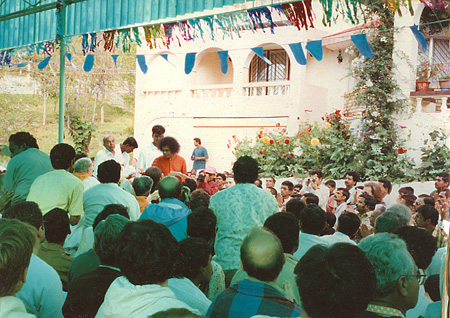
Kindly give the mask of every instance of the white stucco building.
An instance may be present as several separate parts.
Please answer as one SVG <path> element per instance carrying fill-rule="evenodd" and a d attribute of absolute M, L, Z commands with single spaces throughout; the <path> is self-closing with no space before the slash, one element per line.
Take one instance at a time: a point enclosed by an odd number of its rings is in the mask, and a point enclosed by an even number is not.
<path fill-rule="evenodd" d="M 360 33 L 362 26 L 357 27 L 340 20 L 331 27 L 324 27 L 321 22 L 322 10 L 319 1 L 313 1 L 313 7 L 316 14 L 315 28 L 299 31 L 295 26 L 287 26 L 278 19 L 274 35 L 269 30 L 242 31 L 240 37 L 233 33 L 233 39 L 218 37 L 214 40 L 182 42 L 180 47 L 174 45 L 167 49 L 151 50 L 147 47 L 138 48 L 138 54 L 145 54 L 149 72 L 143 74 L 137 66 L 136 79 L 135 135 L 140 145 L 150 142 L 151 129 L 156 123 L 166 126 L 166 134 L 177 138 L 182 146 L 180 154 L 187 159 L 189 169 L 192 165 L 189 159 L 193 149 L 193 137 L 202 138 L 202 145 L 208 149 L 210 159 L 207 164 L 214 166 L 220 171 L 229 170 L 235 157 L 227 144 L 233 138 L 253 137 L 261 128 L 272 129 L 279 124 L 287 129 L 289 134 L 296 134 L 299 121 L 319 121 L 322 116 L 337 109 L 344 109 L 345 103 L 344 94 L 352 89 L 354 82 L 348 75 L 352 59 L 344 50 L 351 45 L 350 35 Z M 408 26 L 419 23 L 423 5 L 413 0 L 415 12 L 413 17 L 405 10 L 402 18 L 396 17 L 396 27 L 404 27 L 396 35 L 396 56 L 398 80 L 404 95 L 408 97 L 415 87 L 415 79 L 412 65 L 416 64 L 418 53 L 418 43 Z M 416 158 L 419 153 L 413 149 L 423 146 L 423 136 L 434 126 L 448 126 L 448 115 L 446 107 L 442 112 L 428 97 L 421 100 L 414 113 L 400 116 L 398 122 L 405 137 L 411 135 L 407 147 Z M 318 61 L 304 50 L 308 60 L 306 67 L 297 63 L 288 44 L 299 42 L 313 41 L 322 39 L 323 49 L 323 61 Z M 197 53 L 194 68 L 188 76 L 184 73 L 186 53 Z M 228 73 L 221 73 L 218 50 L 228 50 Z M 263 47 L 265 56 L 274 63 L 270 66 L 251 51 L 256 47 Z M 168 61 L 159 55 L 168 53 Z M 342 56 L 342 62 L 338 63 L 338 56 Z M 359 115 L 358 110 L 353 110 L 355 115 Z M 439 95 L 438 106 L 442 102 Z M 432 59 L 433 52 L 430 44 Z"/>

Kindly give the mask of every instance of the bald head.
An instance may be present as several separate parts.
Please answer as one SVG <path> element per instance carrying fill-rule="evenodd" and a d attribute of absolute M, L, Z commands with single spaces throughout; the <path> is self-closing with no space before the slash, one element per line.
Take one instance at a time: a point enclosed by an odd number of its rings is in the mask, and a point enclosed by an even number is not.
<path fill-rule="evenodd" d="M 250 232 L 244 239 L 240 249 L 242 265 L 244 269 L 250 277 L 256 278 L 262 281 L 269 282 L 275 281 L 281 271 L 285 261 L 285 259 L 280 241 L 274 234 L 262 228 L 253 228 Z"/>
<path fill-rule="evenodd" d="M 159 183 L 158 188 L 161 199 L 170 198 L 176 198 L 176 199 L 180 198 L 182 186 L 180 181 L 178 178 L 171 176 L 167 176 L 162 179 Z"/>

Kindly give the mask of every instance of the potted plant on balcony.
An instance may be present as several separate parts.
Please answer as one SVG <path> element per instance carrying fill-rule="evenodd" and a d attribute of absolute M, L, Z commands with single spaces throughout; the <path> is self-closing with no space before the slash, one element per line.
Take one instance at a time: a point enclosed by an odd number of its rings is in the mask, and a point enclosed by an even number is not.
<path fill-rule="evenodd" d="M 435 79 L 443 69 L 443 64 L 441 63 L 434 64 L 429 61 L 424 61 L 417 65 L 416 74 L 416 91 L 428 91 L 431 79 Z"/>
<path fill-rule="evenodd" d="M 450 75 L 446 75 L 442 77 L 439 80 L 440 89 L 444 91 L 450 91 Z"/>

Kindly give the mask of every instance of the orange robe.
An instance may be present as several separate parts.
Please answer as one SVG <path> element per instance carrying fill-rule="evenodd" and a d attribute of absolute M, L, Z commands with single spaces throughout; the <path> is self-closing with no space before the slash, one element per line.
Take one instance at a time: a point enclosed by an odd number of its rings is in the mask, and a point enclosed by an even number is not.
<path fill-rule="evenodd" d="M 177 154 L 175 154 L 172 159 L 168 159 L 163 156 L 158 157 L 153 161 L 152 166 L 154 166 L 159 167 L 164 175 L 164 176 L 168 176 L 171 171 L 180 172 L 184 174 L 187 174 L 187 168 L 185 159 Z"/>

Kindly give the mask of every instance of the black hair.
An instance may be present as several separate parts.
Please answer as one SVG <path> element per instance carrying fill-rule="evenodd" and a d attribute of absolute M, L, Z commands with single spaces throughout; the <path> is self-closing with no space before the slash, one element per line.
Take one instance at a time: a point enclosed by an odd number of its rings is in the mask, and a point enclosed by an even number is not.
<path fill-rule="evenodd" d="M 193 211 L 198 208 L 202 207 L 204 208 L 208 208 L 210 201 L 210 194 L 204 189 L 197 189 L 190 193 L 189 208 Z"/>
<path fill-rule="evenodd" d="M 302 201 L 298 199 L 290 199 L 286 204 L 286 212 L 292 213 L 297 219 L 299 222 L 300 218 L 300 215 L 304 208 L 305 208 L 306 204 Z"/>
<path fill-rule="evenodd" d="M 27 148 L 34 148 L 39 149 L 37 142 L 37 141 L 34 136 L 27 132 L 18 132 L 9 136 L 9 142 L 13 142 L 16 146 L 19 146 L 26 145 Z"/>
<path fill-rule="evenodd" d="M 223 181 L 226 181 L 226 175 L 222 173 L 218 173 L 217 172 L 216 177 L 221 177 Z"/>
<path fill-rule="evenodd" d="M 174 154 L 178 153 L 180 150 L 180 145 L 176 139 L 168 136 L 161 139 L 158 145 L 159 150 L 161 150 L 161 152 L 164 147 L 168 147 L 171 153 Z"/>
<path fill-rule="evenodd" d="M 361 221 L 358 215 L 354 214 L 355 213 L 344 212 L 344 213 L 340 215 L 338 222 L 338 231 L 345 234 L 351 238 L 352 239 L 357 232 L 360 227 L 361 223 Z"/>
<path fill-rule="evenodd" d="M 165 128 L 161 125 L 154 125 L 152 128 L 152 134 L 156 134 L 161 135 L 165 133 Z"/>
<path fill-rule="evenodd" d="M 398 191 L 400 195 L 405 201 L 405 205 L 409 207 L 412 206 L 417 198 L 414 194 L 414 190 L 413 188 L 408 186 L 409 187 L 403 187 L 398 190 Z"/>
<path fill-rule="evenodd" d="M 217 218 L 213 211 L 206 207 L 199 207 L 194 210 L 187 217 L 187 226 L 186 231 L 188 236 L 193 237 L 202 238 L 210 242 L 214 240 L 216 234 L 216 230 Z"/>
<path fill-rule="evenodd" d="M 299 242 L 299 232 L 300 230 L 297 218 L 291 213 L 278 212 L 274 214 L 267 218 L 264 224 L 264 227 L 269 230 L 277 236 L 280 241 L 283 248 L 284 253 L 289 253 L 291 254 L 297 250 Z"/>
<path fill-rule="evenodd" d="M 123 216 L 128 219 L 130 219 L 127 207 L 124 206 L 120 204 L 109 204 L 105 206 L 104 206 L 103 210 L 97 215 L 93 223 L 93 231 L 101 221 L 106 219 L 109 216 L 114 214 L 118 214 Z"/>
<path fill-rule="evenodd" d="M 334 213 L 330 212 L 325 212 L 326 219 L 326 223 L 328 224 L 330 228 L 333 228 L 336 222 L 336 217 Z"/>
<path fill-rule="evenodd" d="M 63 143 L 61 143 L 56 145 L 51 149 L 50 153 L 50 157 L 51 163 L 54 169 L 67 169 L 71 166 L 74 161 L 75 155 L 76 153 L 74 148 L 70 145 Z"/>
<path fill-rule="evenodd" d="M 179 253 L 178 242 L 166 226 L 149 219 L 146 219 L 135 222 L 130 221 L 126 224 L 119 236 L 118 241 L 118 262 L 121 272 L 132 284 L 137 285 L 159 284 L 173 277 L 175 272 L 174 265 L 179 257 Z"/>
<path fill-rule="evenodd" d="M 396 234 L 405 241 L 409 252 L 413 258 L 417 267 L 424 270 L 429 266 L 435 253 L 437 249 L 437 244 L 436 239 L 427 230 L 413 226 L 405 226 L 396 230 L 393 234 Z"/>
<path fill-rule="evenodd" d="M 199 144 L 201 145 L 201 139 L 199 138 L 194 138 L 193 140 Z"/>
<path fill-rule="evenodd" d="M 196 181 L 190 178 L 186 178 L 183 182 L 183 186 L 185 186 L 189 188 L 191 192 L 191 193 L 197 189 L 197 185 Z"/>
<path fill-rule="evenodd" d="M 236 183 L 253 183 L 258 177 L 258 162 L 253 158 L 249 156 L 240 156 L 236 161 L 233 166 L 234 179 Z"/>
<path fill-rule="evenodd" d="M 313 175 L 317 175 L 318 177 L 318 178 L 322 179 L 323 177 L 322 171 L 318 169 L 311 169 L 313 170 L 309 171 L 309 175 L 311 176 Z"/>
<path fill-rule="evenodd" d="M 384 178 L 382 178 L 377 181 L 381 183 L 382 183 L 383 187 L 387 189 L 388 193 L 390 194 L 392 190 L 392 183 L 386 179 Z"/>
<path fill-rule="evenodd" d="M 342 192 L 346 199 L 344 200 L 346 201 L 350 198 L 350 194 L 348 190 L 345 188 L 337 188 L 336 191 L 342 191 Z"/>
<path fill-rule="evenodd" d="M 294 188 L 299 188 L 300 190 L 304 187 L 303 186 L 302 184 L 296 184 L 295 183 Z"/>
<path fill-rule="evenodd" d="M 293 191 L 294 186 L 292 182 L 287 180 L 285 181 L 283 181 L 281 185 L 284 185 L 288 187 L 289 191 Z"/>
<path fill-rule="evenodd" d="M 336 182 L 333 180 L 327 180 L 325 183 L 325 185 L 329 186 L 333 188 L 336 188 Z"/>
<path fill-rule="evenodd" d="M 450 179 L 450 176 L 448 172 L 441 172 L 437 174 L 436 177 L 438 177 L 438 176 L 442 178 L 445 183 L 449 183 Z"/>
<path fill-rule="evenodd" d="M 43 218 L 45 230 L 45 234 L 46 240 L 50 243 L 60 243 L 64 242 L 68 234 L 70 234 L 70 224 L 68 214 L 68 212 L 62 209 L 58 208 L 54 208 L 45 214 Z"/>
<path fill-rule="evenodd" d="M 434 275 L 429 276 L 425 282 L 424 287 L 426 292 L 430 297 L 433 302 L 439 301 L 441 300 L 440 287 L 440 274 L 436 274 Z"/>
<path fill-rule="evenodd" d="M 346 178 L 347 175 L 352 176 L 353 180 L 353 181 L 358 182 L 360 181 L 360 177 L 358 173 L 355 171 L 347 171 L 345 175 Z"/>
<path fill-rule="evenodd" d="M 151 192 L 151 191 L 153 184 L 153 180 L 149 177 L 145 175 L 141 176 L 134 179 L 132 185 L 135 192 L 136 196 L 148 196 Z"/>
<path fill-rule="evenodd" d="M 135 138 L 130 136 L 131 137 L 126 138 L 123 143 L 123 145 L 128 145 L 134 148 L 138 148 L 138 144 Z"/>
<path fill-rule="evenodd" d="M 305 201 L 307 205 L 314 204 L 318 205 L 319 201 L 319 197 L 316 195 L 312 193 L 305 193 L 304 192 L 303 197 L 306 197 Z"/>
<path fill-rule="evenodd" d="M 2 217 L 6 219 L 16 219 L 23 222 L 31 225 L 38 230 L 43 226 L 43 216 L 41 211 L 37 203 L 29 201 L 22 201 L 24 202 L 19 202 L 12 205 L 4 212 L 3 211 Z"/>
<path fill-rule="evenodd" d="M 102 162 L 98 167 L 97 176 L 98 180 L 102 183 L 118 183 L 120 179 L 121 175 L 121 167 L 119 163 L 112 159 Z"/>
<path fill-rule="evenodd" d="M 425 205 L 428 205 L 435 206 L 435 202 L 433 198 L 429 195 L 425 194 L 422 194 L 418 196 L 418 198 L 422 198 Z"/>
<path fill-rule="evenodd" d="M 151 191 L 152 194 L 157 188 L 162 175 L 162 172 L 160 168 L 155 166 L 153 166 L 146 169 L 144 174 L 150 177 L 153 181 L 153 185 Z"/>
<path fill-rule="evenodd" d="M 88 155 L 85 153 L 82 152 L 78 152 L 75 154 L 74 161 L 75 162 L 79 159 L 84 158 L 88 158 Z"/>
<path fill-rule="evenodd" d="M 310 248 L 297 264 L 294 271 L 299 292 L 303 307 L 310 318 L 356 318 L 364 311 L 371 300 L 375 290 L 377 281 L 376 275 L 372 265 L 365 255 L 363 251 L 356 246 L 346 243 L 336 243 L 329 247 L 321 245 L 316 245 Z"/>
<path fill-rule="evenodd" d="M 435 208 L 435 207 L 431 205 L 426 204 L 419 207 L 416 212 L 421 214 L 423 218 L 424 221 L 429 220 L 432 225 L 438 225 L 439 213 Z"/>
<path fill-rule="evenodd" d="M 326 216 L 324 211 L 318 205 L 314 204 L 308 204 L 302 211 L 300 214 L 300 225 L 301 231 L 305 233 L 319 235 L 325 227 L 326 223 Z"/>
<path fill-rule="evenodd" d="M 190 237 L 186 238 L 179 242 L 179 248 L 180 254 L 178 262 L 176 264 L 176 274 L 179 276 L 189 278 L 191 281 L 195 279 L 195 277 L 201 273 L 202 267 L 207 267 L 212 253 L 211 247 L 207 241 L 201 238 L 196 238 Z"/>
<path fill-rule="evenodd" d="M 365 204 L 369 207 L 370 211 L 372 211 L 374 210 L 377 203 L 375 197 L 372 196 L 366 193 L 364 193 L 359 196 L 365 199 L 364 200 Z"/>
<path fill-rule="evenodd" d="M 262 189 L 262 181 L 260 179 L 256 179 L 254 182 L 254 184 L 258 187 Z M 256 184 L 257 181 L 259 184 Z"/>

